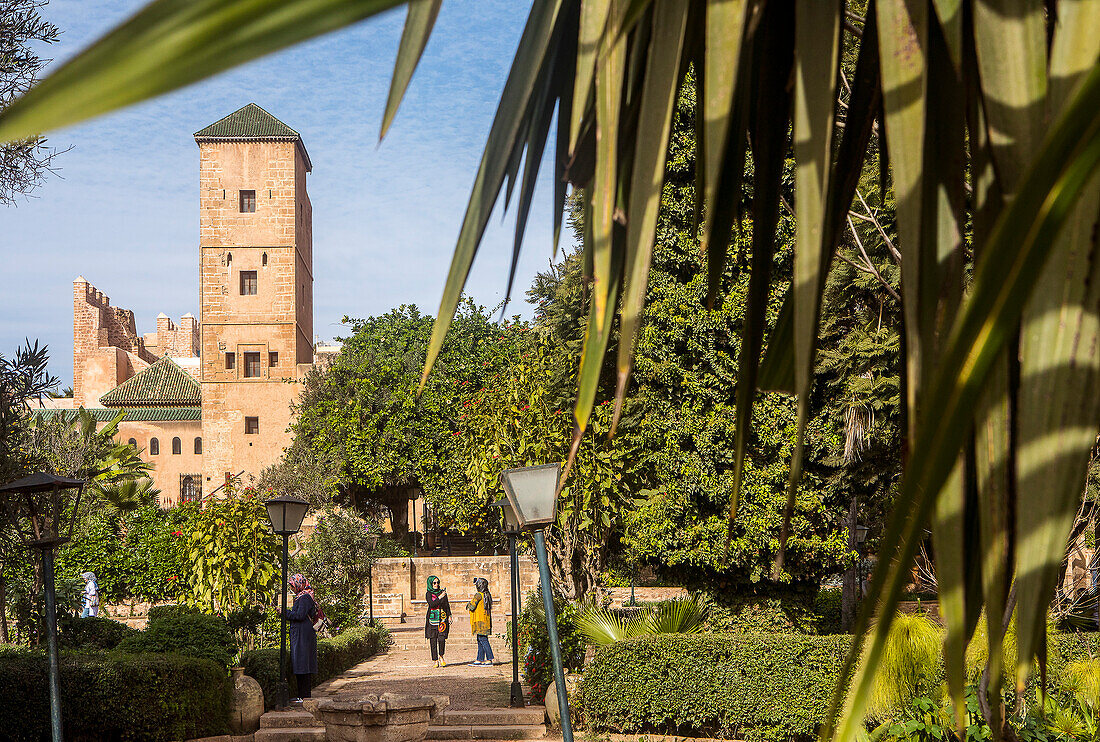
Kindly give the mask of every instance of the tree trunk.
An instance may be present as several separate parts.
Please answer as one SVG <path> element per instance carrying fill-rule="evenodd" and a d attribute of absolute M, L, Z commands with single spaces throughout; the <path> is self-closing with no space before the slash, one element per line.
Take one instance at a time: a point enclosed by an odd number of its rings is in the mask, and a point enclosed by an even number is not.
<path fill-rule="evenodd" d="M 7 598 L 6 593 L 6 577 L 0 574 L 0 642 L 5 644 L 10 643 L 6 609 L 7 607 L 6 602 Z"/>
<path fill-rule="evenodd" d="M 856 534 L 858 502 L 855 496 L 850 500 L 847 522 L 848 535 L 847 544 L 850 551 L 856 553 L 855 562 L 843 573 L 841 599 L 841 627 L 843 631 L 850 633 L 855 624 L 858 613 L 860 589 L 858 544 Z"/>

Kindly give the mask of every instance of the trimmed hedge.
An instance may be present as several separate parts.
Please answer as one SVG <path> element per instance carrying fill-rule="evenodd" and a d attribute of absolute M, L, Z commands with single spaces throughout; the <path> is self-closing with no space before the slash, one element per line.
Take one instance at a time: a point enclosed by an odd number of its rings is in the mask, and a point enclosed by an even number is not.
<path fill-rule="evenodd" d="M 600 649 L 585 670 L 581 688 L 580 708 L 585 723 L 593 730 L 633 733 L 652 732 L 760 740 L 812 740 L 825 717 L 842 663 L 852 645 L 851 635 L 818 636 L 791 634 L 746 633 L 734 634 L 666 635 L 636 638 Z M 1048 682 L 1055 682 L 1067 663 L 1100 655 L 1100 634 L 1053 634 L 1049 647 Z"/>
<path fill-rule="evenodd" d="M 173 653 L 211 660 L 224 668 L 228 668 L 237 649 L 236 641 L 224 617 L 217 615 L 177 611 L 152 612 L 146 629 L 127 638 L 118 645 L 118 650 L 133 653 Z"/>
<path fill-rule="evenodd" d="M 226 670 L 208 660 L 172 655 L 128 655 L 115 652 L 85 653 L 60 653 L 60 684 L 65 740 L 119 742 L 146 740 L 154 742 L 197 738 L 227 733 L 230 690 Z M 0 651 L 0 719 L 4 719 L 0 738 L 14 742 L 43 742 L 51 737 L 47 661 L 44 651 L 7 649 Z"/>
<path fill-rule="evenodd" d="M 63 649 L 94 650 L 108 650 L 114 648 L 126 639 L 141 634 L 138 630 L 108 618 L 100 617 L 74 618 L 75 617 L 59 617 L 59 646 Z"/>
<path fill-rule="evenodd" d="M 763 740 L 810 739 L 825 715 L 843 661 L 852 644 L 850 635 L 824 636 L 761 634 L 660 635 L 626 641 L 600 649 L 586 668 L 581 688 L 581 705 L 586 723 L 594 729 L 631 733 L 644 731 Z"/>
<path fill-rule="evenodd" d="M 381 626 L 349 629 L 330 639 L 318 639 L 318 671 L 311 679 L 315 685 L 339 674 L 362 661 L 388 648 L 391 641 L 389 630 Z M 245 669 L 245 674 L 257 680 L 263 689 L 266 707 L 270 709 L 274 703 L 279 674 L 279 657 L 280 651 L 278 647 L 242 652 L 241 664 Z M 288 668 L 288 681 L 291 697 L 296 694 L 296 680 Z M 289 665 L 289 644 L 287 654 Z"/>

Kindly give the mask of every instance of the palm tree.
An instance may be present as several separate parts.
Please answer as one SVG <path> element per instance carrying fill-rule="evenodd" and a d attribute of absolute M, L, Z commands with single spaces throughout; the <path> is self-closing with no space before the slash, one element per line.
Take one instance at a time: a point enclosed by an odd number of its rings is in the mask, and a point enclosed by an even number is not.
<path fill-rule="evenodd" d="M 879 180 L 896 198 L 905 328 L 904 384 L 908 458 L 859 630 L 878 614 L 862 654 L 852 653 L 842 677 L 855 665 L 849 693 L 837 688 L 838 737 L 849 740 L 860 721 L 915 551 L 929 527 L 935 539 L 949 688 L 961 710 L 967 639 L 985 606 L 990 658 L 998 658 L 1007 615 L 1018 605 L 1019 690 L 1041 645 L 1046 614 L 1100 420 L 1100 266 L 1093 241 L 1100 201 L 1100 2 L 1086 0 L 534 0 L 488 139 L 453 257 L 424 373 L 439 351 L 494 204 L 506 180 L 518 190 L 517 248 L 554 116 L 556 240 L 568 184 L 584 191 L 585 256 L 595 282 L 577 385 L 575 451 L 586 428 L 615 316 L 621 320 L 616 418 L 629 380 L 657 221 L 673 104 L 690 68 L 700 82 L 698 187 L 702 246 L 708 258 L 711 300 L 716 298 L 733 225 L 739 220 L 742 181 L 751 177 L 752 278 L 740 355 L 733 518 L 755 389 L 787 389 L 799 399 L 799 434 L 791 469 L 791 494 L 799 478 L 823 286 L 871 145 L 889 153 Z M 25 138 L 167 92 L 265 54 L 342 27 L 400 4 L 395 0 L 157 0 L 58 69 L 0 115 L 0 141 Z M 763 356 L 777 213 L 788 192 L 780 175 L 790 149 L 795 161 L 793 197 L 797 228 L 793 287 Z M 412 0 L 381 129 L 388 127 L 431 31 L 442 0 Z M 988 673 L 990 695 L 999 693 L 1000 672 Z"/>

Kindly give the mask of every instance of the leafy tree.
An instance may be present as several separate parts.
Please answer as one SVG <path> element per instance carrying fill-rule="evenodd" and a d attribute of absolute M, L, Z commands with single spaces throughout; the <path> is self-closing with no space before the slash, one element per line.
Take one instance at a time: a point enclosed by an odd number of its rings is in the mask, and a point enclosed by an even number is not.
<path fill-rule="evenodd" d="M 225 614 L 248 606 L 270 604 L 275 596 L 277 586 L 278 540 L 271 531 L 265 508 L 255 489 L 232 484 L 224 489 L 224 496 L 208 498 L 203 502 L 188 502 L 177 507 L 186 511 L 186 525 L 177 542 L 183 562 L 183 570 L 176 581 L 181 601 L 209 613 L 218 612 Z"/>
<path fill-rule="evenodd" d="M 46 5 L 45 0 L 0 0 L 0 111 L 33 86 L 48 61 L 35 54 L 34 44 L 54 44 L 60 36 L 59 29 L 41 17 L 40 8 Z M 28 196 L 54 168 L 54 158 L 60 153 L 47 147 L 45 137 L 33 136 L 24 139 L 0 144 L 0 204 L 13 204 L 19 195 Z"/>
<path fill-rule="evenodd" d="M 379 522 L 364 519 L 344 508 L 329 506 L 318 514 L 316 528 L 304 542 L 302 549 L 293 558 L 294 569 L 308 577 L 331 622 L 337 626 L 346 627 L 360 624 L 366 610 L 366 597 L 371 568 L 376 559 L 404 555 L 404 550 L 391 538 L 383 535 Z"/>

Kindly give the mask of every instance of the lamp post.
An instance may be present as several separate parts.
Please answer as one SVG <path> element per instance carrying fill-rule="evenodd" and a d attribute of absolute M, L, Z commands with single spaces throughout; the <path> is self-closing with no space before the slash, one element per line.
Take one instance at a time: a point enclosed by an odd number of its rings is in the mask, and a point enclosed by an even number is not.
<path fill-rule="evenodd" d="M 541 589 L 547 621 L 547 629 L 553 662 L 557 695 L 561 718 L 563 742 L 573 742 L 573 736 L 554 606 L 544 529 L 555 521 L 560 464 L 545 465 L 504 470 L 501 475 L 506 497 L 514 512 L 520 530 L 530 531 L 533 536 L 540 573 Z"/>
<path fill-rule="evenodd" d="M 41 473 L 37 473 L 0 487 L 0 498 L 3 502 L 7 518 L 14 527 L 21 542 L 25 547 L 40 549 L 42 559 L 47 630 L 52 742 L 62 742 L 62 720 L 60 699 L 54 566 L 54 549 L 71 540 L 82 491 L 86 481 Z M 67 521 L 62 491 L 77 488 L 77 497 Z"/>
<path fill-rule="evenodd" d="M 513 676 L 510 692 L 510 707 L 521 708 L 525 706 L 522 688 L 519 679 L 519 657 L 518 624 L 521 609 L 517 544 L 517 537 L 520 531 L 515 513 L 506 497 L 493 504 L 501 508 L 504 522 L 504 533 L 508 538 L 510 561 L 510 583 L 512 626 L 512 654 Z"/>
<path fill-rule="evenodd" d="M 368 579 L 369 607 L 369 624 L 372 628 L 375 622 L 373 608 L 373 564 L 375 560 L 375 552 L 380 536 L 377 534 L 369 534 L 367 538 L 370 545 L 370 556 L 368 564 Z"/>
<path fill-rule="evenodd" d="M 289 702 L 289 693 L 286 669 L 286 654 L 287 634 L 286 623 L 287 601 L 287 578 L 289 537 L 300 530 L 301 525 L 310 503 L 297 498 L 282 496 L 266 500 L 265 505 L 269 521 L 274 533 L 283 537 L 282 555 L 281 610 L 280 676 L 276 691 L 276 707 L 286 707 Z"/>

